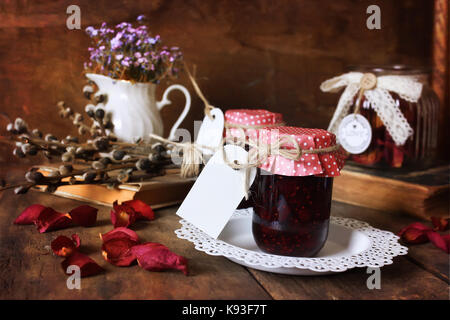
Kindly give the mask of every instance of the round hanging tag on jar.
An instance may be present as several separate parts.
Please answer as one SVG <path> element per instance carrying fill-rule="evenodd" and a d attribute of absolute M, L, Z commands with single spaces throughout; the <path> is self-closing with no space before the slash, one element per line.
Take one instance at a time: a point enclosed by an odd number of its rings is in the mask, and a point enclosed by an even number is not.
<path fill-rule="evenodd" d="M 337 137 L 342 147 L 348 152 L 352 154 L 358 154 L 362 153 L 369 147 L 372 137 L 372 131 L 371 126 L 366 118 L 359 114 L 350 114 L 343 118 L 339 126 L 338 131 Z"/>

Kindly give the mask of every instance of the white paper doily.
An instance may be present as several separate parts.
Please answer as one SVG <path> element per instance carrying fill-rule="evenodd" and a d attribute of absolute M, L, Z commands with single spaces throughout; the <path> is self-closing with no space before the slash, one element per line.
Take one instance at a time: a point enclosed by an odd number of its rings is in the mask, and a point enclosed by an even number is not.
<path fill-rule="evenodd" d="M 223 256 L 239 264 L 255 269 L 277 273 L 301 275 L 321 275 L 331 273 L 342 272 L 355 267 L 380 267 L 391 264 L 395 256 L 407 254 L 408 249 L 398 243 L 398 237 L 391 232 L 377 229 L 372 227 L 367 223 L 353 219 L 338 217 L 331 217 L 329 234 L 326 244 L 316 257 L 311 258 L 289 257 L 264 253 L 258 248 L 253 238 L 251 229 L 253 208 L 236 210 L 236 211 L 217 240 L 212 238 L 185 220 L 180 220 L 182 227 L 174 232 L 178 237 L 192 242 L 197 250 L 216 256 Z"/>

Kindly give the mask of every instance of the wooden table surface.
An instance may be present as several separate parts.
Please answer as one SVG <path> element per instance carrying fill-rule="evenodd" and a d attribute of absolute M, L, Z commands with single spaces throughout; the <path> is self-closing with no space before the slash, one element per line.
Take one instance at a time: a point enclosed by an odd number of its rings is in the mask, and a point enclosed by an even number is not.
<path fill-rule="evenodd" d="M 195 250 L 191 243 L 177 238 L 173 232 L 180 227 L 175 207 L 157 210 L 155 221 L 140 222 L 133 227 L 143 241 L 161 242 L 175 252 L 189 259 L 190 275 L 186 276 L 179 272 L 149 272 L 136 266 L 120 268 L 106 262 L 100 253 L 101 241 L 97 234 L 109 231 L 112 227 L 109 220 L 109 208 L 97 206 L 99 210 L 97 226 L 89 228 L 78 227 L 41 234 L 32 226 L 19 226 L 12 224 L 15 217 L 30 204 L 39 203 L 63 212 L 84 203 L 37 192 L 32 192 L 17 197 L 11 190 L 0 194 L 0 299 L 449 299 L 449 255 L 429 244 L 410 246 L 408 255 L 394 258 L 394 264 L 381 268 L 381 289 L 369 290 L 365 284 L 369 275 L 364 267 L 333 275 L 308 277 L 280 275 L 249 269 L 234 263 L 223 257 L 214 257 Z M 107 270 L 104 274 L 81 279 L 81 289 L 69 290 L 66 285 L 67 276 L 63 272 L 60 265 L 62 259 L 49 253 L 46 248 L 57 235 L 70 235 L 77 232 L 82 240 L 82 251 L 88 254 Z M 333 202 L 331 215 L 356 218 L 365 221 L 376 227 L 394 232 L 417 219 L 394 213 L 384 212 Z M 6 175 L 9 180 L 20 180 L 22 170 L 11 168 Z"/>

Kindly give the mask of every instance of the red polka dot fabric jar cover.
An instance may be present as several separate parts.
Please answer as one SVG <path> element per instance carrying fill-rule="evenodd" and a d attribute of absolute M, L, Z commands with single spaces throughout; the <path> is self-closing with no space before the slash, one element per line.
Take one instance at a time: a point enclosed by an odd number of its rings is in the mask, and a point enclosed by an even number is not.
<path fill-rule="evenodd" d="M 283 136 L 289 135 L 297 142 L 303 153 L 299 160 L 293 160 L 287 159 L 279 155 L 269 155 L 266 160 L 260 167 L 260 168 L 275 174 L 287 176 L 308 176 L 313 175 L 323 177 L 330 177 L 339 176 L 345 161 L 345 156 L 341 148 L 336 151 L 320 153 L 306 153 L 310 150 L 313 150 L 331 147 L 336 145 L 336 136 L 328 131 L 321 129 L 313 129 L 282 126 L 273 128 L 264 128 L 259 130 L 259 143 L 268 144 L 272 143 L 275 139 L 279 139 Z M 295 147 L 290 143 L 286 143 L 280 146 L 289 149 Z"/>
<path fill-rule="evenodd" d="M 256 139 L 257 137 L 258 129 L 266 127 L 275 127 L 283 125 L 283 119 L 282 114 L 273 112 L 263 109 L 232 109 L 225 112 L 225 117 L 227 132 L 233 137 L 239 138 L 242 134 L 243 129 L 247 138 Z"/>

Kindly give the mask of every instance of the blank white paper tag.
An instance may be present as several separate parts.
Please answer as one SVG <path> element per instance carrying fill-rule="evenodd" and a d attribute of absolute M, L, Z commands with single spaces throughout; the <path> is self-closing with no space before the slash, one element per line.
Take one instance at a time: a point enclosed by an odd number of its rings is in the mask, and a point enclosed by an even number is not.
<path fill-rule="evenodd" d="M 219 146 L 221 142 L 223 137 L 224 123 L 224 115 L 220 108 L 215 108 L 210 111 L 212 118 L 214 119 L 210 119 L 206 114 L 205 116 L 199 130 L 197 135 L 196 142 L 202 150 L 204 155 L 211 155 L 215 152 L 208 148 L 201 148 L 201 146 L 206 146 L 215 149 Z"/>
<path fill-rule="evenodd" d="M 218 150 L 211 158 L 198 177 L 195 183 L 177 211 L 177 215 L 193 224 L 210 236 L 216 239 L 219 235 L 229 220 L 243 198 L 245 194 L 244 189 L 245 169 L 236 170 L 227 165 L 223 159 L 222 150 Z M 224 148 L 229 162 L 237 161 L 241 164 L 247 163 L 247 151 L 238 146 L 232 145 L 226 145 Z M 256 174 L 256 168 L 251 168 L 249 176 L 248 187 L 252 184 Z"/>

